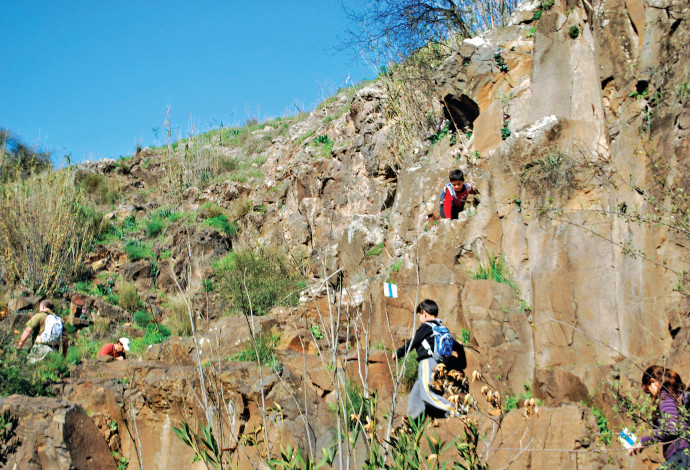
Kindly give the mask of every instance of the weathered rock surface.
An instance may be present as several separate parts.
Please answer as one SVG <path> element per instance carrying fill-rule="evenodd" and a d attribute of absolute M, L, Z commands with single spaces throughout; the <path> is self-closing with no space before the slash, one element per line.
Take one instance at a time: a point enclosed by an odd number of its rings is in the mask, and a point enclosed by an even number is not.
<path fill-rule="evenodd" d="M 394 347 L 414 333 L 414 306 L 425 297 L 437 300 L 444 322 L 457 336 L 463 328 L 469 333 L 468 370 L 480 369 L 503 394 L 519 394 L 526 383 L 547 405 L 528 419 L 519 410 L 506 414 L 495 436 L 488 420 L 481 420 L 491 468 L 641 468 L 651 462 L 598 451 L 596 419 L 581 401 L 599 406 L 609 417 L 613 415 L 612 383 L 639 398 L 639 368 L 654 362 L 668 364 L 686 376 L 690 355 L 690 301 L 674 290 L 689 260 L 687 231 L 673 229 L 688 215 L 684 196 L 690 189 L 690 100 L 681 96 L 679 85 L 690 83 L 688 1 L 603 0 L 599 3 L 558 1 L 537 20 L 527 8 L 516 14 L 509 26 L 463 42 L 434 74 L 435 100 L 445 106 L 444 116 L 472 136 L 451 146 L 449 137 L 435 143 L 422 139 L 404 156 L 392 139 L 394 123 L 383 111 L 390 95 L 377 81 L 351 94 L 343 93 L 267 144 L 264 180 L 257 187 L 226 181 L 202 189 L 190 187 L 182 194 L 185 210 L 199 210 L 207 200 L 228 208 L 240 199 L 264 210 L 247 214 L 242 221 L 256 230 L 256 242 L 288 245 L 292 253 L 305 257 L 305 269 L 322 283 L 305 294 L 299 308 L 274 310 L 270 316 L 255 319 L 257 332 L 278 328 L 284 335 L 278 352 L 284 367 L 282 375 L 248 364 L 225 361 L 250 339 L 245 318 L 219 318 L 204 326 L 198 345 L 191 338 L 173 339 L 146 352 L 144 362 L 82 365 L 65 386 L 64 397 L 96 412 L 93 418 L 112 451 L 120 448 L 133 462 L 140 457 L 146 468 L 172 468 L 191 459 L 191 451 L 178 443 L 171 429 L 185 417 L 203 421 L 196 356 L 198 347 L 204 375 L 225 396 L 211 407 L 224 417 L 224 445 L 233 446 L 239 433 L 249 434 L 266 420 L 271 441 L 319 449 L 333 442 L 331 403 L 336 382 L 322 355 L 327 339 L 316 339 L 309 328 L 336 317 L 350 326 L 334 332 L 342 348 L 339 363 L 353 379 L 369 374 L 367 386 L 383 395 L 393 387 L 387 353 L 372 350 L 365 367 L 359 335 L 366 326 L 369 344 Z M 212 262 L 232 249 L 231 239 L 209 226 L 172 224 L 172 258 L 160 262 L 157 287 L 169 294 L 185 291 L 198 294 Z M 458 220 L 437 220 L 439 192 L 453 168 L 460 168 L 479 190 Z M 145 290 L 155 282 L 149 261 L 125 264 L 122 257 L 100 254 L 92 260 L 93 269 L 115 269 Z M 166 171 L 153 154 L 135 155 L 126 175 L 132 188 L 151 185 Z M 478 267 L 501 254 L 516 285 L 472 279 Z M 335 144 L 329 155 L 321 155 L 308 136 L 325 135 Z M 97 299 L 100 315 L 121 322 L 126 313 Z M 117 171 L 112 161 L 83 165 L 79 171 L 94 173 Z M 114 216 L 127 217 L 150 206 L 132 200 Z M 260 457 L 260 444 L 237 456 L 239 465 Z M 383 282 L 396 281 L 400 297 L 383 297 Z M 461 433 L 458 420 L 440 427 L 451 439 Z M 325 296 L 325 285 L 343 286 L 342 298 Z M 38 299 L 19 298 L 12 309 L 33 308 Z M 12 315 L 2 324 L 5 330 L 15 329 L 22 322 Z M 112 434 L 104 424 L 111 420 L 128 433 Z M 193 302 L 197 319 L 202 317 L 203 302 Z M 617 416 L 609 425 L 623 427 L 625 418 Z M 509 69 L 497 68 L 497 50 Z M 239 151 L 218 145 L 227 156 Z M 404 396 L 393 415 L 400 417 Z M 143 172 L 144 156 L 152 162 Z"/>
<path fill-rule="evenodd" d="M 0 399 L 0 412 L 17 424 L 10 426 L 7 440 L 2 443 L 2 454 L 0 458 L 3 468 L 35 470 L 104 469 L 113 469 L 117 468 L 106 442 L 101 436 L 93 422 L 81 406 L 61 400 L 43 397 L 32 398 L 16 395 Z"/>

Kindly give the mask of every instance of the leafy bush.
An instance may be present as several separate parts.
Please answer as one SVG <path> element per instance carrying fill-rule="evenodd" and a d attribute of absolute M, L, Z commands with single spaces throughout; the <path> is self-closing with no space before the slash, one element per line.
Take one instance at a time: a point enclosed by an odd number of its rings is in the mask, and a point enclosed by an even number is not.
<path fill-rule="evenodd" d="M 121 307 L 129 311 L 135 310 L 141 303 L 136 285 L 130 282 L 123 281 L 118 283 L 117 288 L 118 293 Z"/>
<path fill-rule="evenodd" d="M 213 227 L 229 236 L 233 236 L 237 232 L 238 228 L 236 224 L 229 222 L 227 216 L 222 214 L 215 217 L 208 219 L 203 222 L 206 225 Z"/>
<path fill-rule="evenodd" d="M 97 343 L 91 340 L 87 335 L 78 333 L 73 336 L 67 352 L 66 360 L 68 364 L 77 365 L 81 363 L 85 359 L 91 359 L 97 356 L 99 349 Z"/>
<path fill-rule="evenodd" d="M 149 244 L 144 243 L 137 240 L 128 240 L 124 246 L 124 250 L 127 255 L 131 261 L 138 261 L 142 259 L 149 258 L 153 257 L 153 253 Z"/>
<path fill-rule="evenodd" d="M 331 156 L 334 143 L 327 135 L 319 135 L 312 140 L 312 143 L 317 146 L 320 147 L 318 151 L 316 156 L 326 158 Z"/>
<path fill-rule="evenodd" d="M 512 276 L 508 268 L 505 257 L 502 253 L 501 255 L 489 255 L 487 262 L 485 264 L 480 262 L 477 268 L 473 273 L 473 277 L 475 280 L 486 279 L 492 280 L 510 285 L 518 293 L 519 289 Z"/>
<path fill-rule="evenodd" d="M 134 313 L 133 318 L 134 323 L 140 328 L 145 329 L 148 324 L 152 322 L 152 315 L 148 312 L 143 310 L 139 310 Z"/>
<path fill-rule="evenodd" d="M 251 309 L 255 315 L 265 315 L 275 305 L 296 306 L 299 300 L 298 285 L 302 279 L 298 272 L 291 266 L 286 255 L 279 251 L 261 247 L 256 253 L 248 249 L 239 249 L 230 253 L 214 264 L 215 277 L 219 280 L 220 288 L 229 298 L 229 312 L 234 313 L 249 313 Z"/>
<path fill-rule="evenodd" d="M 19 394 L 29 396 L 50 396 L 50 382 L 43 383 L 36 373 L 36 365 L 28 364 L 26 360 L 27 349 L 17 351 L 15 342 L 11 336 L 7 335 L 0 340 L 0 397 L 8 396 L 14 394 Z"/>
<path fill-rule="evenodd" d="M 57 173 L 41 173 L 21 182 L 7 184 L 0 189 L 0 260 L 7 270 L 7 277 L 20 281 L 27 287 L 35 292 L 49 293 L 77 275 L 84 252 L 90 248 L 93 237 L 89 224 L 85 223 L 81 209 L 82 194 L 73 186 L 69 170 Z"/>
<path fill-rule="evenodd" d="M 247 361 L 256 362 L 260 359 L 261 365 L 267 367 L 276 372 L 282 371 L 282 366 L 276 353 L 275 349 L 280 340 L 280 333 L 275 331 L 267 332 L 261 331 L 255 338 L 255 342 L 250 340 L 245 345 L 242 350 L 234 354 L 230 358 L 231 361 Z"/>
<path fill-rule="evenodd" d="M 462 328 L 460 334 L 460 342 L 463 344 L 469 344 L 471 339 L 470 332 L 469 330 Z"/>
<path fill-rule="evenodd" d="M 159 344 L 169 337 L 171 333 L 169 328 L 166 326 L 153 323 L 149 323 L 146 327 L 145 333 L 143 337 L 134 339 L 130 342 L 130 349 L 132 353 L 139 355 L 143 354 L 150 345 Z"/>
<path fill-rule="evenodd" d="M 210 279 L 203 279 L 201 283 L 202 285 L 202 291 L 206 293 L 208 293 L 213 292 L 216 288 L 214 281 Z"/>
<path fill-rule="evenodd" d="M 158 235 L 162 232 L 164 228 L 164 223 L 158 219 L 154 219 L 147 222 L 146 228 L 146 232 L 148 237 L 153 237 Z"/>

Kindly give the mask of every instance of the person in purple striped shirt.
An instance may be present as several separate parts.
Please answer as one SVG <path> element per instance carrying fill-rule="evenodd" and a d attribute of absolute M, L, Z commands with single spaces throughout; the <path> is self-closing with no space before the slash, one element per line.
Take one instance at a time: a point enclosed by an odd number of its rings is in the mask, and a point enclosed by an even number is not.
<path fill-rule="evenodd" d="M 662 443 L 663 455 L 666 462 L 658 468 L 675 469 L 690 468 L 690 444 L 687 440 L 690 430 L 685 422 L 688 412 L 681 412 L 684 394 L 686 387 L 678 373 L 658 365 L 648 366 L 642 377 L 642 388 L 656 401 L 657 409 L 654 414 L 653 428 L 651 434 L 640 438 L 640 445 L 629 450 L 629 455 L 636 454 L 645 447 L 658 443 Z"/>

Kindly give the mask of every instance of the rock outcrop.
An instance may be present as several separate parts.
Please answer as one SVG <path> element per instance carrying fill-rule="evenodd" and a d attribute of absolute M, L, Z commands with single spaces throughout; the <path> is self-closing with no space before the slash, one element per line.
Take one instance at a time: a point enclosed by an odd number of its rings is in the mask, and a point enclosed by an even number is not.
<path fill-rule="evenodd" d="M 37 410 L 20 409 L 17 433 L 23 440 L 9 451 L 9 462 L 31 462 L 32 468 L 88 468 L 90 451 L 73 456 L 73 441 L 100 456 L 104 445 L 147 468 L 182 468 L 193 456 L 171 429 L 184 421 L 217 424 L 222 443 L 239 467 L 265 458 L 266 441 L 318 451 L 334 441 L 335 368 L 379 394 L 381 406 L 390 406 L 396 369 L 385 349 L 413 335 L 415 304 L 426 297 L 437 300 L 445 324 L 456 334 L 468 334 L 468 370 L 478 369 L 503 396 L 516 396 L 527 388 L 545 403 L 534 416 L 515 410 L 496 420 L 480 420 L 486 448 L 482 451 L 492 468 L 645 468 L 646 464 L 617 452 L 601 453 L 597 419 L 583 402 L 613 416 L 614 398 L 622 386 L 638 398 L 639 368 L 655 362 L 669 364 L 688 378 L 690 326 L 687 276 L 689 253 L 687 224 L 690 183 L 690 80 L 688 3 L 680 0 L 604 0 L 599 2 L 559 0 L 550 8 L 517 11 L 510 25 L 462 42 L 436 70 L 430 85 L 434 103 L 458 138 L 417 139 L 404 155 L 394 137 L 397 117 L 385 112 L 392 95 L 380 80 L 343 92 L 275 138 L 268 128 L 255 130 L 251 138 L 263 139 L 263 178 L 255 185 L 227 181 L 186 189 L 181 196 L 185 210 L 200 210 L 207 201 L 238 213 L 249 243 L 286 246 L 312 280 L 297 308 L 276 308 L 269 316 L 253 319 L 255 332 L 282 331 L 278 350 L 282 371 L 228 360 L 251 340 L 247 318 L 223 317 L 219 297 L 199 296 L 193 306 L 197 318 L 210 319 L 196 338 L 176 338 L 150 348 L 140 362 L 82 364 L 63 386 L 62 397 L 71 403 L 35 399 Z M 94 270 L 113 269 L 143 290 L 200 293 L 211 272 L 211 263 L 233 249 L 233 238 L 211 226 L 171 223 L 169 259 L 124 262 L 122 254 L 93 256 Z M 130 189 L 153 185 L 167 173 L 163 159 L 142 151 L 126 170 L 109 162 L 82 166 L 81 171 L 101 174 L 116 173 Z M 438 220 L 438 194 L 454 168 L 460 168 L 479 190 L 457 220 Z M 504 262 L 506 282 L 475 278 L 479 267 Z M 116 321 L 128 320 L 132 313 L 95 300 L 100 315 Z M 131 198 L 121 215 L 128 217 L 157 206 Z M 438 434 L 452 439 L 462 433 L 458 420 L 442 423 Z M 231 159 L 241 151 L 214 142 L 218 154 Z M 383 282 L 395 281 L 399 297 L 383 296 Z M 11 308 L 30 308 L 38 298 L 18 297 Z M 404 405 L 399 396 L 391 417 L 399 422 Z M 0 401 L 5 410 L 19 405 L 17 396 Z M 18 316 L 9 315 L 2 329 L 17 328 Z M 615 416 L 609 426 L 624 426 L 624 417 Z M 333 146 L 314 146 L 312 134 Z M 94 412 L 90 422 L 80 406 Z"/>

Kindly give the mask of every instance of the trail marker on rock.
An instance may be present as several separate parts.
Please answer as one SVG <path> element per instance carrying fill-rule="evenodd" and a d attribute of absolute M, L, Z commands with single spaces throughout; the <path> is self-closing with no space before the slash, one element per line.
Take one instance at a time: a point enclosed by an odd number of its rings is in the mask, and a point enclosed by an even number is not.
<path fill-rule="evenodd" d="M 398 292 L 397 285 L 395 284 L 388 283 L 384 283 L 384 293 L 385 297 L 397 298 L 398 296 Z"/>

